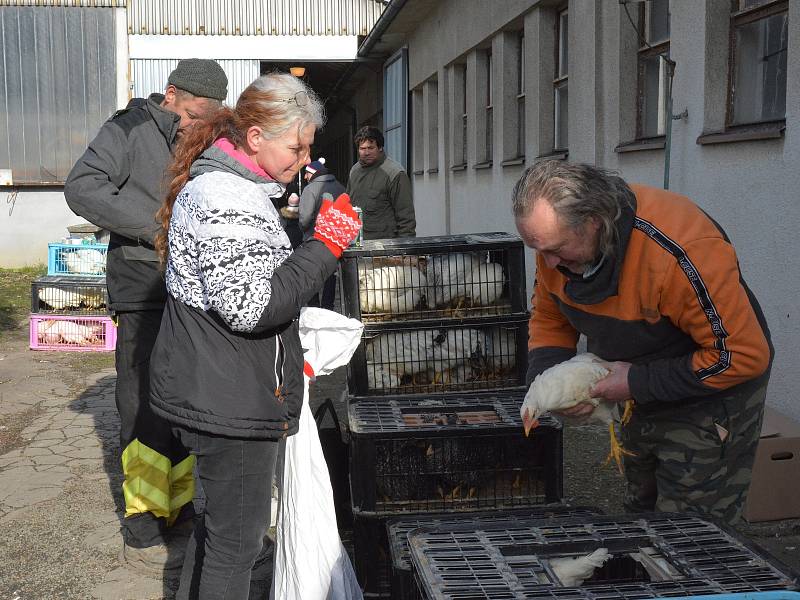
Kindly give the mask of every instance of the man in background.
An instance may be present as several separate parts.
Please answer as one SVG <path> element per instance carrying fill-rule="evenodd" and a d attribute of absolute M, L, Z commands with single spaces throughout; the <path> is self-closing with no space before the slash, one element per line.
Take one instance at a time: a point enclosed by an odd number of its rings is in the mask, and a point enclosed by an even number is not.
<path fill-rule="evenodd" d="M 351 168 L 346 190 L 350 197 L 353 205 L 362 208 L 363 239 L 368 240 L 401 237 L 412 237 L 416 235 L 416 220 L 409 179 L 402 165 L 387 157 L 384 151 L 384 138 L 382 132 L 374 127 L 364 126 L 355 134 L 354 141 L 358 149 L 359 161 Z"/>
<path fill-rule="evenodd" d="M 172 158 L 172 152 L 181 135 L 196 123 L 219 109 L 227 94 L 227 77 L 215 60 L 182 59 L 169 76 L 164 94 L 154 93 L 149 98 L 132 100 L 126 109 L 116 112 L 103 126 L 67 178 L 64 192 L 68 205 L 77 214 L 111 233 L 107 262 L 107 283 L 110 308 L 116 315 L 118 330 L 115 359 L 117 374 L 115 398 L 120 418 L 120 442 L 125 513 L 122 525 L 124 559 L 130 566 L 157 573 L 182 567 L 185 545 L 193 527 L 194 459 L 173 435 L 170 426 L 151 412 L 149 405 L 149 363 L 166 299 L 165 281 L 153 243 L 159 225 L 154 217 L 161 206 L 167 189 L 165 172 Z"/>

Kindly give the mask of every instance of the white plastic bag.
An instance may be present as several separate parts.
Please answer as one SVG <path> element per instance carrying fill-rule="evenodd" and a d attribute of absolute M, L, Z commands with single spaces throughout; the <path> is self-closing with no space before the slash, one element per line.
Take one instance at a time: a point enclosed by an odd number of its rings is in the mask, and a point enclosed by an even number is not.
<path fill-rule="evenodd" d="M 309 375 L 304 375 L 305 389 L 298 433 L 287 438 L 282 490 L 276 532 L 275 564 L 270 599 L 278 600 L 362 600 L 362 594 L 349 558 L 341 542 L 337 526 L 331 482 L 319 439 L 317 427 L 310 409 L 308 398 Z M 335 312 L 314 308 L 304 308 L 300 317 L 300 335 L 302 346 L 306 350 L 305 359 L 316 375 L 327 374 L 348 362 L 359 343 L 363 327 L 359 321 L 347 318 Z"/>

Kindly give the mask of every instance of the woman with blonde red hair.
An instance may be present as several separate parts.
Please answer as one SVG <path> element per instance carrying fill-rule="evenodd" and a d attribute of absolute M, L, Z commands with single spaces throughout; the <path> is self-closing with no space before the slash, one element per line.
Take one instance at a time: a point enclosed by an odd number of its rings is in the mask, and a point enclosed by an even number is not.
<path fill-rule="evenodd" d="M 300 310 L 332 274 L 343 251 L 355 237 L 361 225 L 345 194 L 324 204 L 316 221 L 316 235 L 293 251 L 272 201 L 307 163 L 316 129 L 324 123 L 321 101 L 303 82 L 287 74 L 272 74 L 258 78 L 241 95 L 234 109 L 223 109 L 209 121 L 195 126 L 178 148 L 170 171 L 173 177 L 167 198 L 159 214 L 164 232 L 156 244 L 166 264 L 166 280 L 169 296 L 151 362 L 151 404 L 154 411 L 172 423 L 175 433 L 197 458 L 197 474 L 206 495 L 205 508 L 188 548 L 177 598 L 247 599 L 251 572 L 270 520 L 270 493 L 278 441 L 296 432 L 303 391 L 303 355 L 296 322 Z"/>

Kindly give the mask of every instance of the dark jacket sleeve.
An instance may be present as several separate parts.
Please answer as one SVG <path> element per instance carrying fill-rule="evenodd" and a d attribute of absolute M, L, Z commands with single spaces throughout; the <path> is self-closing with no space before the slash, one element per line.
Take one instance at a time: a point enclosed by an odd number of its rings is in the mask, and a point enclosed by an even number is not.
<path fill-rule="evenodd" d="M 317 214 L 321 205 L 321 199 L 323 187 L 322 183 L 318 181 L 312 181 L 305 186 L 300 196 L 299 215 L 299 225 L 306 239 L 311 236 L 314 228 Z"/>
<path fill-rule="evenodd" d="M 348 175 L 348 180 L 345 187 L 345 191 L 351 198 L 353 201 L 352 195 L 353 173 L 355 172 L 358 162 L 352 166 L 350 171 Z"/>
<path fill-rule="evenodd" d="M 276 269 L 271 278 L 272 295 L 257 324 L 252 331 L 256 333 L 276 328 L 294 319 L 313 296 L 318 293 L 325 281 L 337 268 L 337 259 L 320 240 L 311 239 L 301 245 Z"/>
<path fill-rule="evenodd" d="M 415 214 L 409 178 L 405 172 L 401 171 L 390 183 L 389 195 L 389 199 L 393 206 L 395 215 L 396 225 L 396 230 L 395 235 L 398 237 L 414 237 L 416 234 L 416 225 Z"/>
<path fill-rule="evenodd" d="M 138 202 L 128 200 L 124 189 L 130 175 L 130 162 L 128 154 L 129 140 L 122 129 L 112 121 L 105 123 L 68 175 L 64 190 L 66 201 L 71 210 L 96 225 L 119 235 L 133 239 L 141 239 L 151 244 L 159 227 L 151 214 L 141 210 Z"/>

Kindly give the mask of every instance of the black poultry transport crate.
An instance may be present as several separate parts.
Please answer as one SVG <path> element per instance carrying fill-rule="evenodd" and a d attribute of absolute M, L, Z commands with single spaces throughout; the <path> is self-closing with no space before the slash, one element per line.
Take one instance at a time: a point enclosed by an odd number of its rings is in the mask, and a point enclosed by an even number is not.
<path fill-rule="evenodd" d="M 402 600 L 419 598 L 413 582 L 407 543 L 407 533 L 419 527 L 436 527 L 476 521 L 483 522 L 504 521 L 510 518 L 529 520 L 600 514 L 597 509 L 582 507 L 572 507 L 555 503 L 546 505 L 496 511 L 475 511 L 455 513 L 395 513 L 391 514 L 355 513 L 353 527 L 353 548 L 354 566 L 360 583 L 367 597 Z"/>
<path fill-rule="evenodd" d="M 510 511 L 490 511 L 470 513 L 454 513 L 407 515 L 391 518 L 386 521 L 386 534 L 388 541 L 391 564 L 391 597 L 395 600 L 416 600 L 420 598 L 418 589 L 414 580 L 407 535 L 418 528 L 437 529 L 463 525 L 467 523 L 479 523 L 487 527 L 496 523 L 507 524 L 511 519 L 528 521 L 545 519 L 550 520 L 573 517 L 596 516 L 601 514 L 600 509 L 588 507 L 572 507 L 562 504 L 554 504 Z"/>
<path fill-rule="evenodd" d="M 515 519 L 487 525 L 478 522 L 444 528 L 418 529 L 408 534 L 411 559 L 421 597 L 430 600 L 530 599 L 549 600 L 631 600 L 677 596 L 694 596 L 798 589 L 797 574 L 726 527 L 690 515 L 662 513 L 656 514 L 569 518 L 550 522 L 526 522 Z M 612 557 L 579 587 L 564 587 L 553 568 L 553 558 L 584 556 L 599 548 L 607 548 Z"/>
<path fill-rule="evenodd" d="M 525 390 L 472 395 L 363 398 L 348 403 L 350 442 L 350 482 L 353 511 L 382 513 L 489 510 L 538 505 L 560 501 L 562 497 L 562 430 L 560 422 L 550 416 L 540 419 L 540 425 L 529 438 L 524 435 L 519 410 Z"/>
<path fill-rule="evenodd" d="M 365 326 L 361 342 L 348 365 L 348 391 L 353 396 L 369 396 L 466 392 L 520 387 L 524 385 L 527 366 L 528 313 L 493 317 L 480 317 L 463 320 L 444 319 L 392 324 L 388 323 Z"/>
<path fill-rule="evenodd" d="M 38 314 L 68 314 L 91 315 L 106 315 L 108 311 L 108 297 L 105 278 L 74 277 L 68 276 L 43 276 L 34 280 L 31 285 L 31 312 Z"/>
<path fill-rule="evenodd" d="M 507 233 L 481 233 L 430 237 L 389 239 L 365 241 L 361 247 L 351 247 L 344 252 L 341 264 L 341 295 L 345 315 L 369 323 L 496 316 L 526 312 L 524 245 L 518 236 Z"/>

